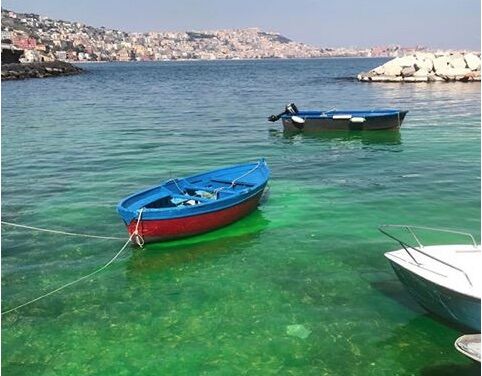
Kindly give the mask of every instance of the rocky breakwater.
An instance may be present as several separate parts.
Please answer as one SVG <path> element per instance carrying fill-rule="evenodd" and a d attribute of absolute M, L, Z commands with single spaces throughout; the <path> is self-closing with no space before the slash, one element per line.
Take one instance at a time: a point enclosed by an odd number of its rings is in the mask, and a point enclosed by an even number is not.
<path fill-rule="evenodd" d="M 470 53 L 415 53 L 417 54 L 398 57 L 386 63 L 367 72 L 360 73 L 357 77 L 359 81 L 368 82 L 422 82 L 445 81 L 481 81 L 481 61 L 480 54 Z"/>
<path fill-rule="evenodd" d="M 1 80 L 13 80 L 31 78 L 39 78 L 70 75 L 78 74 L 83 71 L 82 69 L 69 63 L 58 61 L 52 62 L 24 63 L 3 64 L 1 67 Z"/>

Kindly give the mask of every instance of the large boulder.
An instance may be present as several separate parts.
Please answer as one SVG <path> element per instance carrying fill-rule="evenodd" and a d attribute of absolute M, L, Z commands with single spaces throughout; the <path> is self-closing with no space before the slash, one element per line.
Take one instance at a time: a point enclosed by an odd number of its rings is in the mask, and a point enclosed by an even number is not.
<path fill-rule="evenodd" d="M 469 53 L 464 56 L 464 58 L 468 68 L 474 71 L 475 70 L 480 70 L 481 68 L 481 58 L 476 55 L 472 53 Z"/>
<path fill-rule="evenodd" d="M 436 73 L 436 75 L 445 79 L 446 80 L 459 80 L 466 76 L 471 70 L 468 68 L 458 68 L 446 67 L 446 68 L 438 70 Z"/>
<path fill-rule="evenodd" d="M 466 62 L 463 56 L 464 55 L 452 55 L 450 58 L 450 66 L 453 68 L 457 69 L 461 69 L 466 68 Z"/>
<path fill-rule="evenodd" d="M 389 76 L 397 76 L 401 74 L 402 67 L 399 63 L 399 58 L 396 58 L 386 63 L 382 66 L 383 68 L 383 72 L 382 74 Z"/>
<path fill-rule="evenodd" d="M 433 70 L 433 59 L 427 58 L 423 58 L 425 59 L 417 59 L 417 60 L 415 64 L 415 68 L 419 70 L 423 69 L 429 71 Z"/>
<path fill-rule="evenodd" d="M 416 71 L 415 67 L 411 66 L 407 67 L 404 67 L 401 71 L 401 75 L 404 77 L 408 77 L 413 75 Z"/>
<path fill-rule="evenodd" d="M 414 55 L 408 55 L 398 59 L 397 64 L 401 67 L 413 67 L 417 60 Z"/>
<path fill-rule="evenodd" d="M 386 72 L 385 71 L 384 65 L 380 65 L 382 66 L 379 66 L 372 70 L 374 72 L 377 74 L 382 75 Z"/>
<path fill-rule="evenodd" d="M 429 73 L 429 75 L 427 77 L 429 82 L 444 81 L 446 80 L 442 77 L 437 76 L 435 73 Z"/>
<path fill-rule="evenodd" d="M 363 72 L 362 71 L 361 76 L 366 77 L 371 77 L 379 75 L 380 74 L 378 74 L 373 70 L 367 72 Z"/>
<path fill-rule="evenodd" d="M 426 68 L 423 67 L 419 69 L 412 75 L 415 77 L 428 77 L 430 71 Z"/>
<path fill-rule="evenodd" d="M 449 67 L 450 61 L 450 60 L 449 56 L 445 55 L 438 57 L 436 57 L 433 61 L 433 69 L 437 74 L 440 70 L 444 70 Z"/>

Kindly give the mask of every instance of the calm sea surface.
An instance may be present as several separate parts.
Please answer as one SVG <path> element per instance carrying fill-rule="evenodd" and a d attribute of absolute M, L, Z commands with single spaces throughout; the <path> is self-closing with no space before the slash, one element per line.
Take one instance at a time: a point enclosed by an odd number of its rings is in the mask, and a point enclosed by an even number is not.
<path fill-rule="evenodd" d="M 398 247 L 376 229 L 383 223 L 410 224 L 466 230 L 480 238 L 480 83 L 423 84 L 360 84 L 349 77 L 385 62 L 377 59 L 329 59 L 321 60 L 130 63 L 83 65 L 87 73 L 78 76 L 2 83 L 2 220 L 58 230 L 128 238 L 114 207 L 126 195 L 170 177 L 184 176 L 218 167 L 265 157 L 272 171 L 270 198 L 251 216 L 218 231 L 180 241 L 149 245 L 141 250 L 128 248 L 121 258 L 101 274 L 36 303 L 2 317 L 2 369 L 5 375 L 422 375 L 478 375 L 481 368 L 456 352 L 452 343 L 463 332 L 432 317 L 413 301 L 398 281 L 382 253 Z M 2 311 L 87 274 L 106 262 L 123 246 L 123 241 L 80 238 L 2 226 Z M 266 122 L 267 115 L 280 112 L 289 100 L 302 108 L 325 109 L 393 107 L 410 110 L 400 132 L 338 133 L 313 136 L 282 134 L 281 125 Z"/>

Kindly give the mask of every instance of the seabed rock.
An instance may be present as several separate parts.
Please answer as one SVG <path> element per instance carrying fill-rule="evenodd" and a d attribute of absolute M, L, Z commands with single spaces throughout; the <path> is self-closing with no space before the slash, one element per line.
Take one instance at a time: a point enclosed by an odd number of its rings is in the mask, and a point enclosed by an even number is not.
<path fill-rule="evenodd" d="M 300 324 L 296 324 L 294 325 L 288 325 L 286 328 L 286 333 L 290 336 L 299 337 L 297 338 L 306 339 L 313 332 L 304 326 Z"/>
<path fill-rule="evenodd" d="M 356 76 L 358 80 L 364 82 L 421 82 L 450 81 L 481 81 L 481 60 L 480 53 L 464 53 L 437 52 L 435 53 L 418 53 L 396 58 L 367 72 L 362 72 Z"/>

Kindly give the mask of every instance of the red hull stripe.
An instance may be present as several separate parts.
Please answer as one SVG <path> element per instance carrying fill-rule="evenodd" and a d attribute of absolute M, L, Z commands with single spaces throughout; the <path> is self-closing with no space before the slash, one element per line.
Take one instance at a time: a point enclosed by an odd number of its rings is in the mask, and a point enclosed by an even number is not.
<path fill-rule="evenodd" d="M 165 240 L 186 237 L 210 231 L 227 225 L 238 220 L 253 211 L 257 206 L 262 195 L 262 191 L 251 198 L 237 205 L 222 210 L 188 217 L 158 220 L 141 220 L 138 229 L 139 233 L 146 242 L 157 240 Z M 128 226 L 128 231 L 130 235 L 135 231 L 137 221 L 133 220 Z"/>

